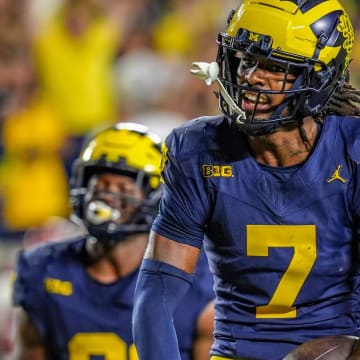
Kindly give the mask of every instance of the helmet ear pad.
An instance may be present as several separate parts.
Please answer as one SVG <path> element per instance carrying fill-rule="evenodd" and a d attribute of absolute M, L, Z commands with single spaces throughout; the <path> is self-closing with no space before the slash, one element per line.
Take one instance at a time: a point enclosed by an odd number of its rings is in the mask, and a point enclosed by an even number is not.
<path fill-rule="evenodd" d="M 328 69 L 317 72 L 313 75 L 313 80 L 310 84 L 310 88 L 318 89 L 317 91 L 305 93 L 302 99 L 300 96 L 299 101 L 303 104 L 301 107 L 302 111 L 300 112 L 305 116 L 315 116 L 321 112 L 324 109 L 334 93 L 340 88 L 342 87 L 345 81 L 345 74 L 333 75 L 334 67 L 332 71 Z"/>

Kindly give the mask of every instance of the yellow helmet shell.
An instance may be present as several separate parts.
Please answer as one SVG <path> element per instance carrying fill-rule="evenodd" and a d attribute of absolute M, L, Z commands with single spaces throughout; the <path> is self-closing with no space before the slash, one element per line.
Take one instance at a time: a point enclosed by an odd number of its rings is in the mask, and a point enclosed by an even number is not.
<path fill-rule="evenodd" d="M 240 27 L 249 31 L 249 35 L 254 41 L 260 35 L 270 36 L 273 40 L 272 49 L 279 49 L 290 54 L 294 54 L 312 59 L 316 53 L 316 49 L 319 44 L 319 35 L 322 31 L 324 35 L 322 48 L 316 59 L 328 64 L 338 57 L 340 53 L 344 53 L 344 64 L 343 69 L 345 70 L 350 62 L 351 58 L 351 53 L 354 41 L 354 32 L 349 17 L 341 5 L 337 0 L 329 0 L 320 2 L 315 0 L 301 1 L 294 1 L 264 0 L 260 1 L 252 0 L 245 0 L 235 12 L 225 33 L 235 38 Z M 338 38 L 325 38 L 333 31 L 334 17 L 339 19 L 336 25 L 338 34 Z M 300 2 L 304 5 L 299 6 Z"/>
<path fill-rule="evenodd" d="M 97 166 L 110 169 L 108 171 L 125 172 L 143 172 L 149 176 L 151 189 L 159 187 L 161 156 L 161 140 L 158 135 L 149 131 L 148 128 L 142 125 L 133 123 L 119 123 L 114 126 L 101 131 L 89 141 L 82 151 L 77 162 L 78 164 L 86 167 Z"/>
<path fill-rule="evenodd" d="M 337 90 L 344 85 L 354 42 L 354 32 L 349 17 L 338 0 L 244 0 L 239 7 L 230 14 L 226 31 L 218 34 L 219 51 L 217 57 L 219 68 L 219 78 L 234 103 L 241 108 L 244 95 L 247 91 L 266 96 L 275 93 L 269 88 L 249 84 L 246 77 L 240 81 L 238 74 L 241 59 L 246 59 L 258 64 L 271 63 L 273 68 L 280 67 L 285 74 L 282 88 L 276 93 L 285 95 L 284 100 L 272 113 L 269 118 L 260 122 L 256 118 L 256 104 L 254 110 L 238 120 L 239 114 L 220 92 L 219 103 L 221 111 L 236 123 L 246 134 L 255 136 L 271 133 L 281 126 L 285 126 L 291 123 L 298 124 L 304 116 L 319 116 Z M 289 73 L 297 76 L 290 88 L 285 89 L 286 78 Z"/>
<path fill-rule="evenodd" d="M 159 136 L 152 132 L 146 127 L 139 124 L 122 122 L 98 132 L 86 142 L 78 158 L 74 163 L 71 181 L 70 199 L 72 204 L 72 218 L 83 223 L 90 235 L 94 237 L 106 247 L 110 247 L 125 238 L 130 234 L 148 232 L 157 213 L 162 191 L 160 180 L 161 158 L 161 140 Z M 143 192 L 144 198 L 131 219 L 124 223 L 117 223 L 112 220 L 96 223 L 89 219 L 87 213 L 88 202 L 86 198 L 89 194 L 88 183 L 92 176 L 106 173 L 113 173 L 128 176 L 134 179 L 137 185 Z"/>

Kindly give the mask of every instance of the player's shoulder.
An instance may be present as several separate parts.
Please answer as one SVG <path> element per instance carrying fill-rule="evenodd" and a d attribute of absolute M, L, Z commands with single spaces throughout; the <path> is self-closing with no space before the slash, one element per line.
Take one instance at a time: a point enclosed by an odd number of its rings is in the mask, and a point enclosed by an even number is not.
<path fill-rule="evenodd" d="M 39 307 L 39 298 L 44 306 L 44 280 L 47 278 L 56 278 L 58 274 L 65 272 L 72 273 L 76 269 L 76 265 L 82 258 L 82 251 L 85 237 L 79 238 L 71 238 L 68 240 L 64 240 L 57 242 L 47 242 L 29 247 L 18 252 L 15 270 L 15 280 L 13 290 L 13 304 L 32 308 L 36 303 Z"/>
<path fill-rule="evenodd" d="M 17 261 L 17 273 L 23 276 L 29 277 L 38 273 L 44 273 L 48 265 L 58 262 L 70 261 L 81 253 L 82 246 L 85 240 L 85 237 L 78 237 L 74 238 L 71 238 L 57 242 L 47 242 L 32 246 L 28 248 L 19 251 Z"/>
<path fill-rule="evenodd" d="M 219 115 L 203 116 L 197 117 L 187 121 L 180 125 L 173 130 L 178 133 L 191 131 L 193 132 L 206 131 L 215 128 L 223 126 L 223 125 L 228 126 L 230 123 L 229 118 L 228 118 L 221 114 L 217 114 Z"/>
<path fill-rule="evenodd" d="M 349 155 L 351 159 L 357 162 L 360 161 L 360 118 L 351 116 L 333 116 L 326 120 L 330 122 L 330 126 L 339 129 L 338 138 L 331 139 L 331 141 L 336 141 L 341 143 L 344 147 Z"/>
<path fill-rule="evenodd" d="M 229 119 L 222 115 L 215 116 L 205 116 L 192 119 L 177 127 L 167 136 L 166 143 L 169 147 L 174 146 L 184 152 L 188 151 L 192 151 L 195 149 L 200 150 L 198 149 L 204 146 L 208 146 L 216 139 L 218 139 L 221 134 L 226 134 L 231 132 L 231 125 Z"/>
<path fill-rule="evenodd" d="M 334 116 L 330 116 L 328 120 L 335 122 L 334 121 L 338 122 L 340 130 L 344 133 L 349 135 L 352 134 L 356 137 L 360 137 L 360 118 L 358 117 L 350 116 L 346 116 L 332 115 Z"/>
<path fill-rule="evenodd" d="M 222 154 L 222 157 L 230 161 L 234 154 L 242 154 L 247 148 L 247 143 L 243 134 L 230 119 L 221 114 L 217 116 L 206 116 L 193 119 L 186 122 L 182 125 L 174 129 L 168 136 L 165 142 L 166 149 L 170 154 L 174 155 L 178 158 L 184 159 L 193 158 L 196 153 L 201 158 L 207 158 L 207 154 Z"/>

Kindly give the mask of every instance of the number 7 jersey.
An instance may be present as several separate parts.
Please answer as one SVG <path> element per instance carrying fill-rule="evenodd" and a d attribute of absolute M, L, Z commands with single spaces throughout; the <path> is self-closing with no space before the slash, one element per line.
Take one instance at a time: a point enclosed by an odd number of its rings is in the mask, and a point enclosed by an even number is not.
<path fill-rule="evenodd" d="M 245 137 L 223 116 L 196 119 L 173 131 L 168 137 L 163 147 L 163 177 L 165 186 L 159 214 L 153 225 L 153 230 L 171 239 L 197 247 L 204 245 L 215 280 L 216 301 L 215 310 L 215 341 L 211 354 L 235 358 L 240 357 L 269 360 L 281 359 L 297 345 L 311 338 L 334 334 L 359 335 L 358 245 L 359 205 L 360 118 L 329 116 L 322 127 L 316 147 L 306 162 L 294 167 L 276 168 L 259 165 L 252 156 Z"/>

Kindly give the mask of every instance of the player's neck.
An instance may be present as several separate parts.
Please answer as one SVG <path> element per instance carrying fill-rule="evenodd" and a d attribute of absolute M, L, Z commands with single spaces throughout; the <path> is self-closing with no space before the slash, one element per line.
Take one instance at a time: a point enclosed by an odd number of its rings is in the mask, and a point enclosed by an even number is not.
<path fill-rule="evenodd" d="M 136 270 L 140 265 L 147 243 L 148 234 L 141 234 L 132 236 L 125 240 L 118 243 L 111 251 L 94 263 L 87 267 L 87 271 L 90 276 L 101 283 L 112 283 Z"/>
<path fill-rule="evenodd" d="M 298 127 L 288 130 L 281 130 L 264 136 L 250 137 L 249 142 L 251 148 L 254 156 L 257 162 L 270 166 L 279 166 L 283 167 L 296 165 L 306 160 L 309 156 L 312 149 L 315 144 L 318 130 L 315 121 L 310 117 L 304 119 L 303 129 L 310 144 L 306 144 L 302 138 Z"/>

